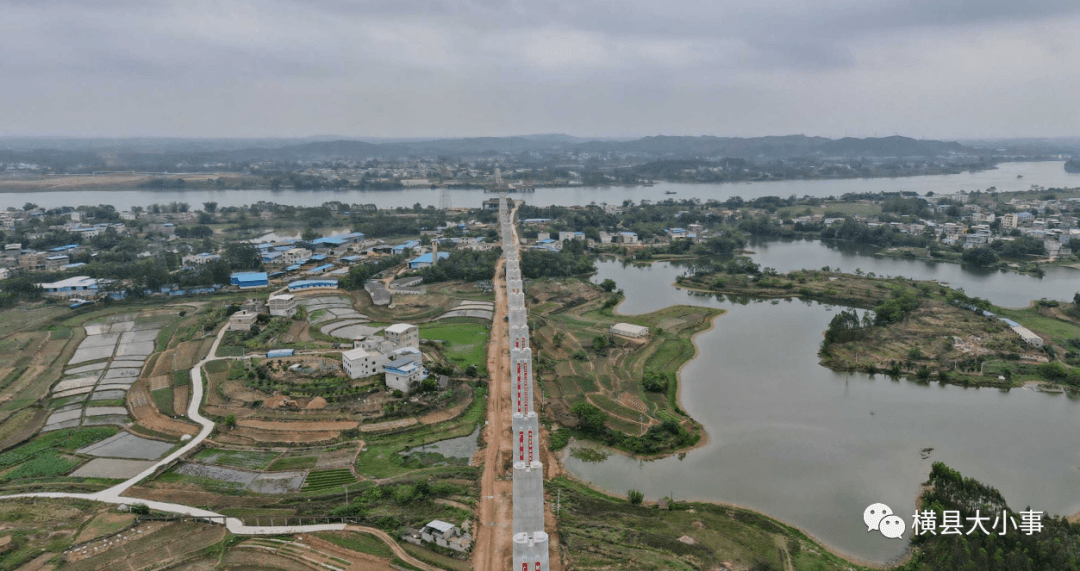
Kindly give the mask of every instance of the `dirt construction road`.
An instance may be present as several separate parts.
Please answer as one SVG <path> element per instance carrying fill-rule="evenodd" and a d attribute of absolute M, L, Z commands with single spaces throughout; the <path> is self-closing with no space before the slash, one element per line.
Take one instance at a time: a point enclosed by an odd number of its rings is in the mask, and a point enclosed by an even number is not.
<path fill-rule="evenodd" d="M 512 567 L 512 481 L 506 477 L 512 457 L 509 368 L 509 338 L 507 321 L 508 309 L 503 272 L 506 258 L 500 258 L 493 281 L 495 296 L 495 309 L 487 359 L 487 367 L 490 377 L 484 452 L 480 503 L 478 513 L 479 523 L 473 557 L 473 568 L 478 571 L 506 571 Z"/>

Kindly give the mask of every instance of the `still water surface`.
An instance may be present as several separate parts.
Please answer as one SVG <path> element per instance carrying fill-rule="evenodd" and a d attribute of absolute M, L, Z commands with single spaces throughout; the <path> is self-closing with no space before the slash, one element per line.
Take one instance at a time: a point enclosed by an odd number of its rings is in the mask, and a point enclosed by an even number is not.
<path fill-rule="evenodd" d="M 772 267 L 783 273 L 801 269 L 819 269 L 825 266 L 852 274 L 857 269 L 867 273 L 872 272 L 879 276 L 902 276 L 918 280 L 933 280 L 947 283 L 954 287 L 963 289 L 969 295 L 984 298 L 999 306 L 1015 308 L 1027 306 L 1031 301 L 1043 298 L 1071 301 L 1074 294 L 1080 291 L 1080 270 L 1066 267 L 1047 267 L 1043 277 L 1007 272 L 951 263 L 875 256 L 879 248 L 846 242 L 835 242 L 827 244 L 815 241 L 766 241 L 752 242 L 747 248 L 753 252 L 751 257 L 763 267 Z"/>
<path fill-rule="evenodd" d="M 867 560 L 884 562 L 902 555 L 907 543 L 867 532 L 861 518 L 865 506 L 883 501 L 910 523 L 919 484 L 926 480 L 932 461 L 939 461 L 998 488 L 1014 508 L 1032 507 L 1061 515 L 1080 511 L 1080 442 L 1074 436 L 1080 424 L 1080 405 L 1068 397 L 1025 390 L 966 389 L 830 371 L 819 365 L 816 355 L 824 328 L 837 308 L 797 301 L 741 304 L 679 290 L 670 285 L 683 270 L 665 262 L 639 268 L 603 261 L 594 280 L 614 279 L 627 296 L 618 311 L 636 315 L 680 303 L 728 309 L 712 329 L 697 336 L 698 354 L 681 372 L 681 404 L 709 433 L 709 443 L 685 455 L 643 463 L 615 453 L 597 464 L 565 456 L 565 465 L 574 475 L 617 493 L 639 488 L 651 499 L 668 497 L 735 503 L 761 511 L 802 528 L 829 545 Z M 922 459 L 921 450 L 932 447 L 929 459 Z"/>

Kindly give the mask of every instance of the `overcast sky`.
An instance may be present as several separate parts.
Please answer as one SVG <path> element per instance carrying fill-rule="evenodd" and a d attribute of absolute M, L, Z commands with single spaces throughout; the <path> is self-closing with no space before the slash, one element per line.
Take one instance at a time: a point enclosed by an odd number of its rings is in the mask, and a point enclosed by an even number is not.
<path fill-rule="evenodd" d="M 248 137 L 329 134 L 390 137 L 503 135 L 559 132 L 586 136 L 689 135 L 754 136 L 798 133 L 836 137 L 901 134 L 929 138 L 1080 135 L 1080 1 L 1074 0 L 339 0 L 180 0 L 0 0 L 0 135 Z"/>

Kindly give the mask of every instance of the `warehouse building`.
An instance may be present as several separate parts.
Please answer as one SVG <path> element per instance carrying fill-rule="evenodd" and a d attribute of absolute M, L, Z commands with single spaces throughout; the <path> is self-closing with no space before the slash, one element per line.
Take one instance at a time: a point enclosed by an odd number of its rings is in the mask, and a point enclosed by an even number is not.
<path fill-rule="evenodd" d="M 300 280 L 294 281 L 288 284 L 288 288 L 290 292 L 301 291 L 313 289 L 336 289 L 338 286 L 338 280 L 334 279 L 330 280 L 322 279 L 324 280 Z"/>
<path fill-rule="evenodd" d="M 43 294 L 47 297 L 63 298 L 74 297 L 92 297 L 97 294 L 98 286 L 97 279 L 86 276 L 77 276 L 67 279 L 50 283 L 37 283 L 43 290 Z"/>
<path fill-rule="evenodd" d="M 268 287 L 268 276 L 266 272 L 238 272 L 232 274 L 230 280 L 233 285 L 237 285 L 241 289 L 251 289 L 264 287 Z"/>

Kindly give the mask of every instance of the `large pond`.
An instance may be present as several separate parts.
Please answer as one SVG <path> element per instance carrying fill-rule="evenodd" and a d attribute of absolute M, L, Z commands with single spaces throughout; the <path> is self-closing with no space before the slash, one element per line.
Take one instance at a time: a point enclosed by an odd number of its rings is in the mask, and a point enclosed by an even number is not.
<path fill-rule="evenodd" d="M 1054 188 L 1080 187 L 1080 174 L 1065 173 L 1062 161 L 1005 163 L 993 170 L 955 174 L 896 178 L 829 180 L 801 180 L 707 184 L 657 183 L 654 187 L 567 188 L 542 188 L 533 193 L 515 195 L 534 205 L 579 205 L 607 203 L 621 204 L 623 200 L 650 200 L 699 198 L 724 200 L 731 197 L 792 196 L 838 197 L 846 193 L 912 191 L 922 195 L 928 192 L 944 194 L 996 187 L 998 191 L 1028 190 L 1033 185 Z M 207 201 L 217 202 L 222 206 L 239 206 L 265 201 L 304 207 L 328 201 L 365 204 L 372 203 L 382 208 L 441 205 L 442 191 L 425 188 L 412 188 L 393 191 L 318 191 L 272 190 L 265 188 L 237 191 L 205 190 L 174 191 L 170 190 L 127 190 L 122 192 L 106 189 L 25 193 L 0 193 L 0 208 L 22 207 L 28 200 L 46 208 L 79 205 L 112 204 L 120 211 L 135 206 L 146 207 L 153 203 L 186 202 L 197 208 Z M 481 201 L 492 196 L 479 190 L 456 190 L 449 193 L 452 206 L 478 207 Z"/>
<path fill-rule="evenodd" d="M 1080 423 L 1080 404 L 1065 396 L 1023 390 L 968 389 L 830 371 L 818 364 L 817 352 L 824 329 L 837 308 L 797 301 L 735 303 L 713 296 L 690 293 L 670 286 L 682 270 L 665 262 L 642 268 L 604 261 L 594 279 L 614 279 L 627 296 L 618 311 L 635 315 L 675 304 L 702 305 L 727 309 L 712 329 L 697 336 L 698 355 L 681 370 L 681 404 L 709 433 L 708 443 L 683 457 L 644 462 L 614 454 L 596 464 L 565 456 L 566 467 L 576 476 L 618 493 L 637 488 L 653 499 L 665 496 L 732 503 L 758 510 L 800 527 L 831 546 L 866 560 L 885 562 L 902 555 L 907 544 L 867 532 L 861 516 L 866 505 L 883 501 L 910 523 L 919 484 L 927 479 L 931 463 L 937 460 L 998 488 L 1014 508 L 1032 507 L 1061 515 L 1080 511 L 1080 442 L 1073 436 Z M 932 447 L 928 459 L 921 452 Z"/>
<path fill-rule="evenodd" d="M 851 273 L 857 270 L 882 276 L 902 276 L 919 280 L 936 280 L 964 290 L 967 294 L 987 299 L 996 305 L 1013 308 L 1026 306 L 1033 300 L 1044 298 L 1071 301 L 1074 294 L 1080 291 L 1080 270 L 1066 267 L 1046 267 L 1043 278 L 1007 271 L 989 270 L 978 267 L 953 263 L 894 258 L 874 255 L 880 250 L 874 247 L 844 242 L 823 243 L 816 241 L 770 241 L 752 242 L 747 248 L 755 253 L 750 256 L 763 267 L 772 267 L 782 272 L 804 269 L 819 269 L 825 266 Z"/>

